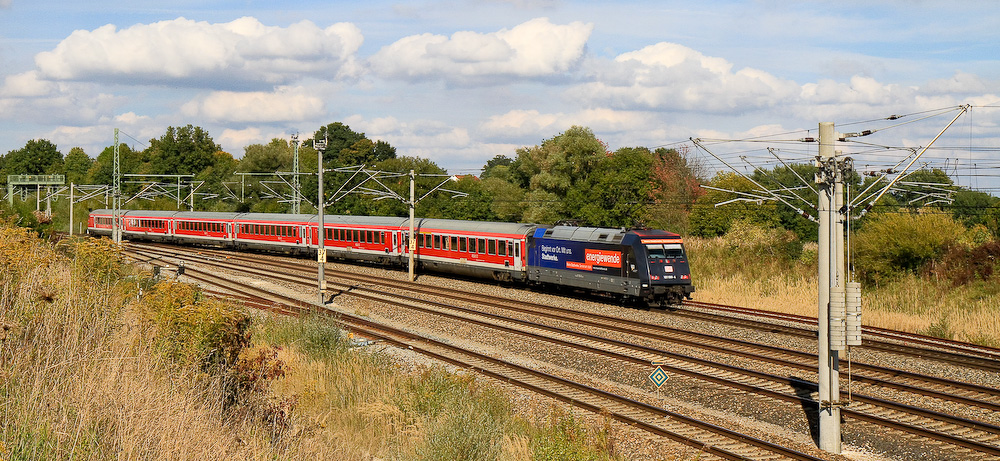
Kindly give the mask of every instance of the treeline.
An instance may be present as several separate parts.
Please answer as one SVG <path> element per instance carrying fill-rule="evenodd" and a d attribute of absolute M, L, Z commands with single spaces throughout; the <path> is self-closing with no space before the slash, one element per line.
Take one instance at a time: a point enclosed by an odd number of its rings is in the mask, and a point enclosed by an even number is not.
<path fill-rule="evenodd" d="M 874 204 L 870 202 L 886 183 L 876 175 L 852 175 L 845 180 L 851 205 L 848 234 L 851 266 L 858 278 L 867 284 L 881 284 L 893 281 L 903 274 L 922 275 L 960 285 L 991 280 L 1000 259 L 1000 199 L 989 194 L 958 187 L 946 173 L 937 168 L 913 171 Z M 803 253 L 804 243 L 817 241 L 818 224 L 805 215 L 816 216 L 817 195 L 811 183 L 817 170 L 813 164 L 795 164 L 767 170 L 759 169 L 745 177 L 729 172 L 718 173 L 706 185 L 712 188 L 695 202 L 690 217 L 690 234 L 703 237 L 726 237 L 727 241 L 742 242 L 734 246 L 734 253 L 745 252 L 750 248 L 751 254 L 788 263 L 814 258 L 815 254 Z M 787 203 L 772 199 L 757 200 L 752 197 L 766 197 L 754 183 L 778 192 Z"/>
<path fill-rule="evenodd" d="M 480 175 L 461 176 L 459 181 L 445 187 L 468 195 L 457 199 L 446 193 L 434 193 L 419 203 L 419 216 L 440 218 L 551 223 L 570 220 L 590 225 L 617 227 L 649 226 L 688 232 L 688 217 L 701 190 L 702 173 L 683 151 L 659 148 L 627 147 L 612 151 L 587 128 L 575 126 L 535 146 L 518 149 L 511 157 L 500 155 L 488 161 Z M 152 175 L 193 175 L 193 181 L 205 182 L 197 192 L 236 199 L 195 200 L 195 209 L 221 211 L 288 212 L 292 204 L 273 195 L 273 191 L 289 192 L 288 186 L 262 176 L 241 176 L 237 173 L 292 172 L 294 145 L 285 139 L 247 146 L 241 160 L 224 151 L 203 128 L 191 126 L 170 128 L 141 151 L 120 143 L 121 172 L 129 174 Z M 322 157 L 326 170 L 361 165 L 373 170 L 402 173 L 366 187 L 384 187 L 407 199 L 410 179 L 404 173 L 417 172 L 417 192 L 430 190 L 449 176 L 446 170 L 428 159 L 397 155 L 396 148 L 383 141 L 373 140 L 339 122 L 321 127 L 299 145 L 299 169 L 304 199 L 302 212 L 315 212 L 317 157 L 314 140 L 323 138 L 328 142 Z M 24 147 L 0 157 L 0 182 L 9 174 L 65 174 L 68 182 L 79 184 L 112 184 L 114 146 L 107 147 L 94 159 L 77 147 L 64 156 L 52 142 L 43 139 L 29 141 Z M 374 200 L 371 194 L 355 193 L 340 197 L 327 208 L 327 213 L 406 216 L 408 206 L 400 200 Z M 341 186 L 357 184 L 351 172 L 335 171 L 325 174 L 325 187 L 329 201 Z M 129 202 L 129 208 L 174 208 L 177 203 L 164 199 Z M 123 186 L 126 196 L 142 188 L 138 178 L 129 178 Z M 177 179 L 161 178 L 163 183 L 175 183 Z"/>
<path fill-rule="evenodd" d="M 816 172 L 813 164 L 794 164 L 752 171 L 747 177 L 723 171 L 708 179 L 705 168 L 684 149 L 625 147 L 612 151 L 588 128 L 575 126 L 538 144 L 490 159 L 478 176 L 464 176 L 444 188 L 468 194 L 460 199 L 447 192 L 432 193 L 419 203 L 417 213 L 422 217 L 551 224 L 567 220 L 590 226 L 662 228 L 689 236 L 712 238 L 756 228 L 764 231 L 768 254 L 789 259 L 799 258 L 804 243 L 817 240 L 817 224 L 807 216 L 815 216 L 816 195 L 812 181 Z M 947 259 L 954 273 L 985 273 L 981 262 L 964 262 L 953 252 L 962 247 L 986 261 L 1000 253 L 976 249 L 1000 238 L 1000 198 L 959 188 L 942 170 L 919 170 L 910 174 L 859 219 L 850 220 L 855 257 L 866 278 L 874 281 L 898 272 L 927 270 L 927 263 Z M 290 188 L 273 177 L 245 176 L 242 181 L 237 173 L 292 172 L 294 145 L 285 139 L 247 146 L 240 160 L 223 151 L 204 129 L 190 126 L 169 129 L 142 151 L 120 145 L 122 173 L 157 175 L 190 174 L 203 183 L 198 192 L 219 195 L 213 200 L 195 200 L 195 209 L 218 211 L 288 212 L 292 206 L 286 198 L 275 197 L 274 191 L 289 192 Z M 331 214 L 406 216 L 409 209 L 403 200 L 380 197 L 378 190 L 387 188 L 399 197 L 409 199 L 409 170 L 416 171 L 418 198 L 448 178 L 448 171 L 428 159 L 398 155 L 396 148 L 338 122 L 320 127 L 310 137 L 304 136 L 299 151 L 304 213 L 315 213 L 317 157 L 314 140 L 325 139 L 324 164 L 327 200 L 336 200 L 325 209 Z M 0 158 L 0 182 L 9 174 L 66 174 L 68 182 L 83 184 L 112 184 L 113 145 L 93 159 L 77 147 L 64 156 L 49 140 L 34 140 Z M 334 192 L 353 189 L 363 176 L 335 169 L 360 165 L 386 172 L 397 172 L 345 195 Z M 878 177 L 855 174 L 845 179 L 853 202 L 861 191 L 879 190 Z M 174 209 L 178 204 L 172 199 L 130 201 L 128 208 Z M 768 197 L 758 186 L 779 191 L 785 203 Z M 129 182 L 124 187 L 128 197 L 143 185 Z M 864 202 L 851 213 L 858 219 Z"/>

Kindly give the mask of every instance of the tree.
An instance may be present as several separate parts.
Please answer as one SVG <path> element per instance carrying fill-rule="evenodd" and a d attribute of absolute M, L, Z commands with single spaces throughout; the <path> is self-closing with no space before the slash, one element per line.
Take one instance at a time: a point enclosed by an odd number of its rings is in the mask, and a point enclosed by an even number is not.
<path fill-rule="evenodd" d="M 648 148 L 639 148 L 621 148 L 611 156 L 600 158 L 586 177 L 576 182 L 567 193 L 566 202 L 567 209 L 573 210 L 573 217 L 588 225 L 604 227 L 620 227 L 645 226 L 648 220 L 648 211 L 652 193 L 651 171 L 654 157 Z"/>
<path fill-rule="evenodd" d="M 329 167 L 339 167 L 352 166 L 364 164 L 369 166 L 379 162 L 396 158 L 396 149 L 384 140 L 373 141 L 366 137 L 364 133 L 354 131 L 347 125 L 340 122 L 335 122 L 322 127 L 315 132 L 312 140 L 307 140 L 305 144 L 312 147 L 315 140 L 327 140 L 327 147 L 323 153 L 324 163 Z"/>
<path fill-rule="evenodd" d="M 280 171 L 292 171 L 294 152 L 294 148 L 287 140 L 274 138 L 267 144 L 254 144 L 244 147 L 244 154 L 236 170 L 244 173 L 272 173 Z M 300 149 L 300 159 L 305 154 Z M 316 151 L 311 151 L 314 156 Z"/>
<path fill-rule="evenodd" d="M 364 133 L 355 132 L 347 125 L 340 122 L 335 122 L 319 128 L 314 134 L 312 141 L 306 141 L 311 147 L 316 140 L 326 140 L 327 146 L 323 155 L 324 163 L 331 163 L 335 166 L 349 166 L 341 161 L 341 152 L 354 146 L 357 142 L 366 139 Z"/>
<path fill-rule="evenodd" d="M 503 155 L 498 155 L 491 159 L 490 159 L 484 167 L 480 178 L 484 179 L 494 177 L 506 180 L 509 176 L 510 167 L 513 163 L 513 160 Z"/>
<path fill-rule="evenodd" d="M 913 171 L 900 180 L 889 194 L 893 196 L 898 203 L 907 204 L 914 210 L 926 203 L 935 200 L 931 198 L 926 195 L 931 192 L 940 192 L 957 190 L 951 178 L 942 170 L 935 168 L 933 169 L 921 169 Z"/>
<path fill-rule="evenodd" d="M 384 141 L 378 139 L 375 144 L 372 154 L 370 158 L 376 161 L 382 161 L 396 158 L 396 148 Z"/>
<path fill-rule="evenodd" d="M 524 218 L 535 222 L 549 223 L 562 219 L 573 218 L 576 210 L 568 209 L 564 201 L 571 188 L 579 181 L 584 181 L 600 159 L 608 155 L 605 144 L 596 138 L 591 129 L 574 126 L 564 132 L 550 139 L 544 140 L 541 145 L 517 150 L 517 157 L 510 165 L 511 182 L 530 192 L 526 197 Z"/>
<path fill-rule="evenodd" d="M 490 198 L 490 208 L 492 213 L 498 220 L 506 222 L 520 222 L 525 221 L 523 204 L 525 199 L 525 191 L 516 185 L 511 183 L 506 180 L 495 177 L 491 177 L 481 180 L 481 187 Z M 504 165 L 498 168 L 506 168 Z"/>
<path fill-rule="evenodd" d="M 91 184 L 96 184 L 113 185 L 114 159 L 114 146 L 108 146 L 103 150 L 91 164 L 87 174 L 87 182 Z M 134 151 L 128 144 L 119 144 L 120 170 L 122 174 L 142 174 L 149 173 L 148 168 L 147 153 Z"/>
<path fill-rule="evenodd" d="M 95 161 L 89 157 L 82 148 L 74 146 L 66 156 L 64 160 L 66 179 L 68 183 L 83 184 L 87 179 L 88 172 Z"/>
<path fill-rule="evenodd" d="M 1000 199 L 984 192 L 962 190 L 955 193 L 950 208 L 953 218 L 969 228 L 979 225 L 985 226 L 995 238 L 1000 237 Z"/>
<path fill-rule="evenodd" d="M 5 158 L 4 167 L 4 176 L 23 174 L 31 175 L 50 174 L 63 174 L 63 156 L 58 150 L 57 146 L 45 139 L 29 140 L 23 148 L 8 152 Z"/>
<path fill-rule="evenodd" d="M 696 202 L 706 191 L 700 186 L 704 181 L 703 167 L 689 158 L 687 148 L 673 149 L 657 148 L 653 153 L 653 161 L 651 173 L 652 188 L 651 195 L 654 201 L 649 213 L 651 226 L 685 234 L 689 228 L 689 216 Z"/>
<path fill-rule="evenodd" d="M 778 166 L 771 170 L 757 168 L 751 176 L 756 182 L 786 198 L 788 203 L 814 217 L 818 216 L 817 206 L 818 202 L 818 195 L 805 185 L 803 180 L 812 182 L 818 170 L 816 166 L 810 163 L 799 163 L 786 166 Z M 778 203 L 776 209 L 780 223 L 780 227 L 794 232 L 800 240 L 818 241 L 818 223 L 810 220 L 803 216 L 788 204 Z M 852 178 L 848 178 L 847 183 L 853 186 Z"/>
<path fill-rule="evenodd" d="M 729 192 L 711 190 L 698 199 L 690 215 L 691 234 L 706 237 L 715 237 L 724 235 L 730 230 L 735 220 L 742 220 L 749 224 L 759 225 L 765 227 L 780 227 L 780 220 L 775 202 L 768 200 L 762 200 L 758 202 L 749 202 L 742 200 L 730 202 L 735 199 L 743 199 L 740 195 Z M 720 172 L 710 181 L 709 185 L 721 189 L 740 192 L 761 194 L 756 192 L 756 187 L 747 179 L 734 173 L 726 172 Z M 724 205 L 715 205 L 728 202 Z"/>
<path fill-rule="evenodd" d="M 195 127 L 190 124 L 182 128 L 168 127 L 166 133 L 158 139 L 151 139 L 147 151 L 150 155 L 151 169 L 153 174 L 198 174 L 212 165 L 216 159 L 215 153 L 220 151 L 221 147 L 215 143 L 209 133 L 200 127 Z"/>

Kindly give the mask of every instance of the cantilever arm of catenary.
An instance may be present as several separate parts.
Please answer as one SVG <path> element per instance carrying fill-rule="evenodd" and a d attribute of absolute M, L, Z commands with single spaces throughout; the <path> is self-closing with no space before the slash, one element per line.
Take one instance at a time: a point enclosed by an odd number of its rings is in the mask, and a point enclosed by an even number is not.
<path fill-rule="evenodd" d="M 815 218 L 799 208 L 794 206 L 784 199 L 761 185 L 743 173 L 736 169 L 727 162 L 716 155 L 701 143 L 700 139 L 689 138 L 694 144 L 721 162 L 737 174 L 741 176 L 749 181 L 761 190 L 765 191 L 773 197 L 791 208 L 804 217 L 814 222 L 818 221 Z"/>
<path fill-rule="evenodd" d="M 807 187 L 814 193 L 818 194 L 818 192 L 812 184 L 804 179 L 801 175 L 789 165 L 775 153 L 773 148 L 769 147 L 767 149 L 771 155 L 775 157 L 784 166 L 789 170 Z"/>
<path fill-rule="evenodd" d="M 964 104 L 957 115 L 919 152 L 895 178 L 880 191 L 875 198 L 868 203 L 862 211 L 860 216 L 864 216 L 874 205 L 878 200 L 888 192 L 891 187 L 903 177 L 905 177 L 908 170 L 950 127 L 956 121 L 972 106 Z"/>
<path fill-rule="evenodd" d="M 775 181 L 782 190 L 789 193 L 796 198 L 809 205 L 813 210 L 817 209 L 812 204 L 797 194 L 792 190 L 783 184 L 775 177 L 766 170 L 758 167 L 747 160 L 746 157 L 741 155 L 740 157 L 743 162 L 766 175 L 771 179 Z M 769 152 L 772 148 L 768 148 Z M 795 172 L 796 176 L 799 175 Z"/>

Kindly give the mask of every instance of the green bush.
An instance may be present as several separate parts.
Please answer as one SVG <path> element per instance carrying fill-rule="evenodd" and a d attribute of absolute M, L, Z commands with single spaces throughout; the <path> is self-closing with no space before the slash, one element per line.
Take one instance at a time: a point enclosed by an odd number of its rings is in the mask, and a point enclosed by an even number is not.
<path fill-rule="evenodd" d="M 863 282 L 878 283 L 892 279 L 904 272 L 917 272 L 927 263 L 942 256 L 948 248 L 956 243 L 958 238 L 964 235 L 967 229 L 948 215 L 932 213 L 913 213 L 901 211 L 882 213 L 872 216 L 862 229 L 856 233 L 853 240 L 854 258 L 854 268 Z"/>
<path fill-rule="evenodd" d="M 802 252 L 802 244 L 794 232 L 772 227 L 768 227 L 745 220 L 739 219 L 732 222 L 730 228 L 724 238 L 733 255 L 743 262 L 751 263 L 764 259 L 781 262 L 790 262 L 798 259 Z"/>
<path fill-rule="evenodd" d="M 163 281 L 154 286 L 152 290 L 143 297 L 143 306 L 148 317 L 157 326 L 157 341 L 166 356 L 182 365 L 193 365 L 205 371 L 221 371 L 234 365 L 240 352 L 249 345 L 251 319 L 247 314 L 223 302 L 201 298 L 196 286 L 169 281 Z"/>

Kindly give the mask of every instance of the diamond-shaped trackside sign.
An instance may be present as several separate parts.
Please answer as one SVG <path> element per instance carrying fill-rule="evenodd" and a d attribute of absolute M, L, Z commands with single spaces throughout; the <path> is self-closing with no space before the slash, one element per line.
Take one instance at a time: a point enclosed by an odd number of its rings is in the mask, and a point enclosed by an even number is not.
<path fill-rule="evenodd" d="M 662 386 L 669 378 L 669 377 L 664 371 L 661 367 L 657 366 L 649 376 L 649 378 L 658 388 Z"/>

